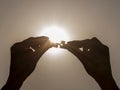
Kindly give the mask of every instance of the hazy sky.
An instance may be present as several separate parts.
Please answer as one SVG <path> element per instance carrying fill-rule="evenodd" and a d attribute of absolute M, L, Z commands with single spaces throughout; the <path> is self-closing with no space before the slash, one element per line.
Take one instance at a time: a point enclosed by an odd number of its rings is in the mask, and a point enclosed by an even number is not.
<path fill-rule="evenodd" d="M 67 31 L 66 31 L 69 35 L 71 40 L 80 40 L 94 37 L 95 36 L 99 38 L 104 44 L 108 45 L 110 49 L 112 72 L 115 80 L 118 86 L 120 87 L 120 35 L 120 0 L 0 0 L 0 88 L 4 85 L 7 79 L 9 71 L 10 59 L 10 49 L 11 45 L 17 41 L 21 41 L 29 37 L 38 35 L 43 27 L 55 24 L 59 25 L 59 26 L 67 28 Z M 56 55 L 46 52 L 40 60 L 35 70 L 32 74 L 24 83 L 21 89 L 22 90 L 100 90 L 100 88 L 96 82 L 87 74 L 83 66 L 77 59 L 77 58 L 67 51 L 63 49 L 63 53 L 56 54 Z"/>

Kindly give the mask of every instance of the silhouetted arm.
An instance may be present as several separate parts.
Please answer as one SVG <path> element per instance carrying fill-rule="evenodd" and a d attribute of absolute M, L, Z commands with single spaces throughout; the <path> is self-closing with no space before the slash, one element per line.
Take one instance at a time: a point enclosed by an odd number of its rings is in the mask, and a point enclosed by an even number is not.
<path fill-rule="evenodd" d="M 38 61 L 40 58 L 51 46 L 48 38 L 43 36 L 44 37 L 30 38 L 28 39 L 18 43 L 14 44 L 11 48 L 11 59 L 10 72 L 7 82 L 1 90 L 19 90 L 23 83 L 26 79 L 34 70 Z"/>
<path fill-rule="evenodd" d="M 100 86 L 102 90 L 119 90 L 119 89 L 114 80 L 113 77 L 108 78 L 110 77 L 106 78 L 107 79 L 99 78 L 102 80 L 96 80 Z"/>
<path fill-rule="evenodd" d="M 112 75 L 110 63 L 109 48 L 105 45 L 104 45 L 96 38 L 91 38 L 93 39 L 89 39 L 81 41 L 74 41 L 68 42 L 68 43 L 63 45 L 63 46 L 60 47 L 63 48 L 64 48 L 68 50 L 72 53 L 81 61 L 85 68 L 88 74 L 94 78 L 98 83 L 100 86 L 102 90 L 119 90 L 119 89 L 116 84 L 114 80 Z M 83 49 L 80 49 L 81 48 Z"/>

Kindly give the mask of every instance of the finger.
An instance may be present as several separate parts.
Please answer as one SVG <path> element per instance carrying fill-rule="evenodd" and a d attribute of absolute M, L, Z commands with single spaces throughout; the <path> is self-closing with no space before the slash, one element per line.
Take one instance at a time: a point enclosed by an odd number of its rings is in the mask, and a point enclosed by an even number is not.
<path fill-rule="evenodd" d="M 107 46 L 103 44 L 101 43 L 103 42 L 101 42 L 95 37 L 91 39 L 92 45 L 91 49 L 92 47 L 92 51 L 93 49 L 95 53 L 96 50 L 98 53 L 101 53 L 105 55 L 109 53 L 107 53 L 105 52 L 109 50 L 108 46 Z"/>
<path fill-rule="evenodd" d="M 85 54 L 81 51 L 80 52 L 79 48 L 75 48 L 69 45 L 65 45 L 64 48 L 65 49 L 66 49 L 72 53 L 74 55 L 84 64 L 86 62 L 87 58 Z"/>
<path fill-rule="evenodd" d="M 71 52 L 77 56 L 78 56 L 79 52 L 79 50 L 78 49 L 73 47 L 69 45 L 65 45 L 60 47 L 66 49 Z M 80 52 L 81 54 L 81 51 Z"/>
<path fill-rule="evenodd" d="M 104 45 L 95 37 L 94 37 L 90 40 L 91 42 L 91 48 L 95 50 L 100 50 L 101 51 L 105 45 Z"/>
<path fill-rule="evenodd" d="M 39 45 L 41 45 L 45 43 L 45 42 L 49 40 L 49 38 L 44 36 L 40 37 L 32 38 L 34 37 L 32 37 L 25 40 L 21 42 L 15 43 L 11 48 L 11 50 L 18 51 L 23 51 L 29 49 L 31 46 L 34 50 L 34 48 L 39 47 Z"/>
<path fill-rule="evenodd" d="M 90 40 L 92 43 L 92 44 L 101 46 L 102 45 L 103 45 L 100 40 L 99 40 L 95 37 L 94 37 Z"/>
<path fill-rule="evenodd" d="M 72 45 L 72 46 L 80 48 L 80 47 L 84 47 L 84 46 L 88 47 L 90 43 L 90 39 L 85 39 L 87 40 L 80 40 L 82 41 L 78 40 L 67 42 L 68 45 Z"/>
<path fill-rule="evenodd" d="M 35 61 L 37 62 L 42 55 L 51 47 L 51 44 L 49 42 L 45 42 L 47 43 L 43 43 L 45 44 L 37 49 L 36 50 L 34 53 Z"/>
<path fill-rule="evenodd" d="M 40 37 L 32 37 L 27 39 L 23 41 L 23 43 L 29 46 L 35 47 L 45 43 L 45 41 L 49 40 L 49 38 L 44 36 Z"/>
<path fill-rule="evenodd" d="M 83 48 L 83 53 L 84 53 L 88 52 L 88 48 L 84 47 Z"/>
<path fill-rule="evenodd" d="M 50 40 L 45 40 L 47 41 L 43 41 L 45 42 L 40 45 L 33 48 L 37 51 L 39 51 L 39 49 L 45 47 L 50 47 L 48 48 L 52 47 L 52 44 Z"/>

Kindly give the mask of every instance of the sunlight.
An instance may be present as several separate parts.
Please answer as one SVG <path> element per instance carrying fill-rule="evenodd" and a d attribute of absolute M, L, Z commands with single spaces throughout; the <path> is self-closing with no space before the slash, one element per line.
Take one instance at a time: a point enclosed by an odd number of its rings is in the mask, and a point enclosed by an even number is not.
<path fill-rule="evenodd" d="M 56 43 L 60 43 L 62 40 L 67 41 L 69 40 L 68 37 L 67 33 L 66 33 L 64 28 L 57 26 L 49 26 L 51 27 L 47 27 L 43 28 L 43 32 L 42 30 L 41 35 L 48 36 L 51 42 Z"/>
<path fill-rule="evenodd" d="M 45 36 L 49 37 L 50 41 L 53 43 L 59 43 L 63 40 L 67 42 L 68 40 L 69 42 L 69 38 L 67 32 L 66 34 L 66 29 L 65 28 L 54 25 L 53 26 L 45 27 L 43 28 L 40 34 L 40 36 Z M 55 53 L 60 53 L 61 50 L 62 52 L 62 49 L 56 48 L 54 47 L 48 50 L 49 53 L 52 53 L 57 54 Z M 59 51 L 60 52 L 58 52 L 58 51 Z"/>

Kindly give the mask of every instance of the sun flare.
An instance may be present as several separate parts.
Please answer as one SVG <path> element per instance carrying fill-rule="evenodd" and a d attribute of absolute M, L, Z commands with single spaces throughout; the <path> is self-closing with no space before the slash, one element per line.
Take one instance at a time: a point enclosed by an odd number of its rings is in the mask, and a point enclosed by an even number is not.
<path fill-rule="evenodd" d="M 53 26 L 45 27 L 43 28 L 40 34 L 40 36 L 45 36 L 49 37 L 50 41 L 53 43 L 59 43 L 64 40 L 64 41 L 68 42 L 66 41 L 69 41 L 69 37 L 67 33 L 65 28 L 54 25 Z M 58 50 L 60 53 L 61 49 L 57 48 L 54 48 L 54 47 L 50 49 L 49 52 L 52 53 L 58 53 Z"/>
<path fill-rule="evenodd" d="M 49 37 L 50 41 L 54 43 L 60 43 L 62 40 L 67 41 L 69 40 L 68 36 L 64 28 L 57 26 L 49 26 L 51 27 L 47 27 L 43 28 L 43 31 L 41 33 L 42 36 L 46 36 Z"/>

